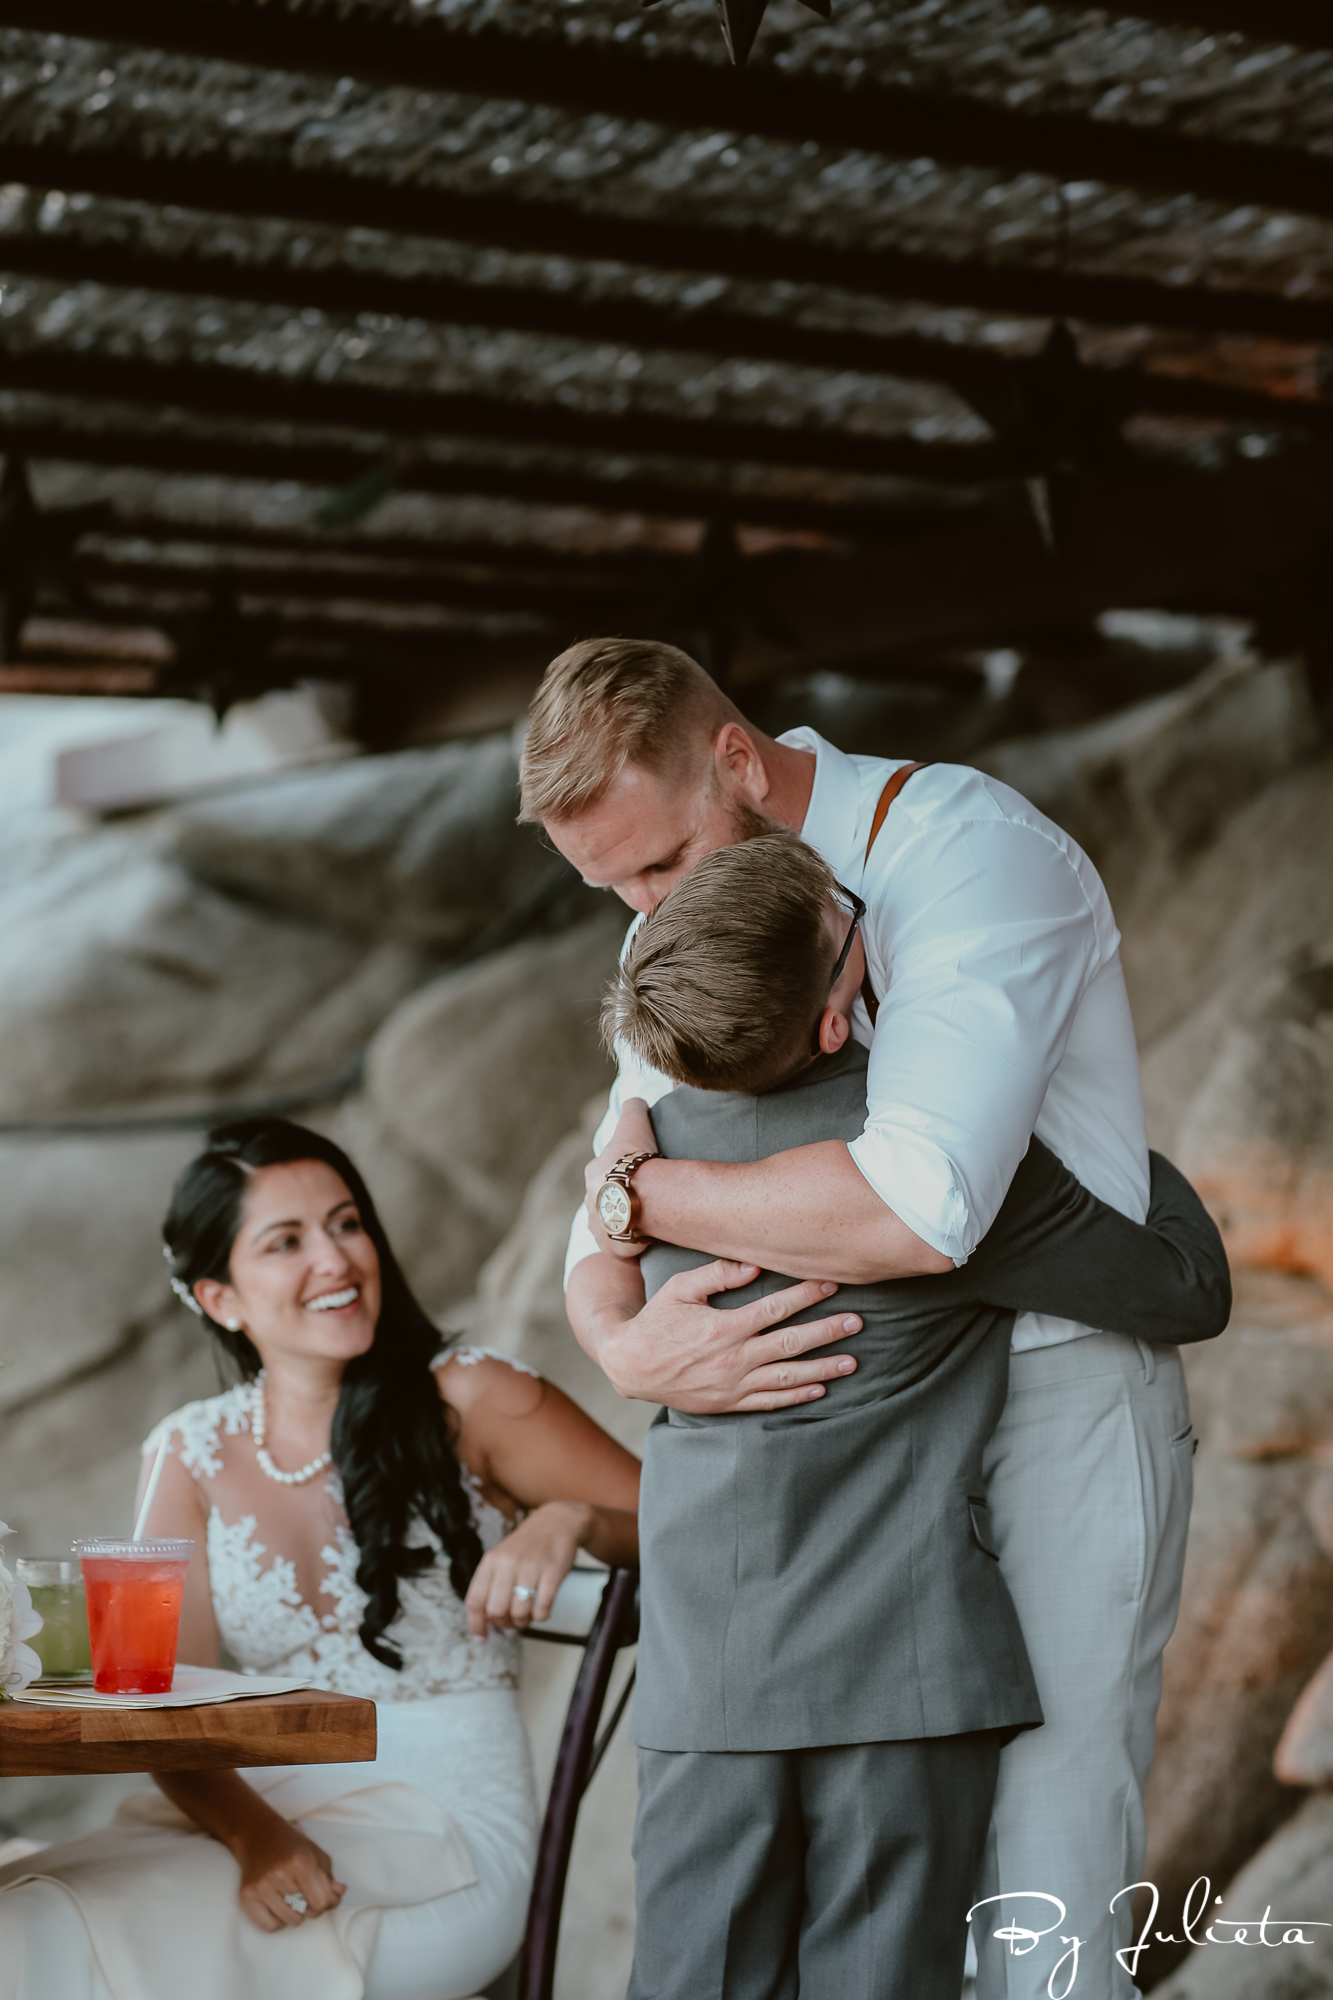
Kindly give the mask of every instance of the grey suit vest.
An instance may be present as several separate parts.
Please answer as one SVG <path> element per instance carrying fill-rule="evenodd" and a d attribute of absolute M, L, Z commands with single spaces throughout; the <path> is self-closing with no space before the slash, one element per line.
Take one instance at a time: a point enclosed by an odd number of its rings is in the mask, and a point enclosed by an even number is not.
<path fill-rule="evenodd" d="M 649 1430 L 641 1503 L 643 1612 L 632 1736 L 643 1747 L 674 1751 L 765 1751 L 1037 1726 L 1043 1719 L 1018 1620 L 991 1546 L 981 1455 L 1006 1399 L 1011 1311 L 976 1303 L 960 1274 L 841 1289 L 835 1304 L 863 1317 L 854 1376 L 831 1383 L 822 1401 L 770 1414 L 706 1417 L 662 1410 Z M 680 1088 L 653 1107 L 658 1146 L 669 1156 L 747 1163 L 797 1145 L 858 1135 L 866 1115 L 866 1052 L 854 1043 L 834 1058 L 820 1058 L 792 1087 L 760 1098 Z M 697 1253 L 658 1244 L 642 1260 L 650 1295 L 673 1274 L 710 1261 Z M 792 1282 L 765 1272 L 753 1285 L 714 1300 L 733 1308 Z"/>

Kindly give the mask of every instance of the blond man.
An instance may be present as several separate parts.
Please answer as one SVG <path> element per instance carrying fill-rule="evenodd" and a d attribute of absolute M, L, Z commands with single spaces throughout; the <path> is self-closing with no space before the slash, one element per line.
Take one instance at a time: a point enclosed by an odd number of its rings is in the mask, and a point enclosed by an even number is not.
<path fill-rule="evenodd" d="M 955 1273 L 857 1287 L 859 1365 L 814 1405 L 761 1416 L 660 1412 L 649 1433 L 641 1500 L 642 1618 L 632 1735 L 639 1748 L 639 1804 L 635 1838 L 637 1926 L 632 2000 L 844 2000 L 848 1994 L 956 2000 L 1002 1745 L 1042 1716 L 1014 1606 L 994 1554 L 983 1477 L 984 1450 L 1004 1406 L 1015 1309 L 1098 1314 L 1123 1334 L 1212 1338 L 1230 1309 L 1226 1264 L 1217 1230 L 1181 1176 L 1154 1155 L 1149 1226 L 1134 1224 L 1094 1197 L 1034 1138 L 980 1249 Z M 751 1163 L 795 1143 L 854 1139 L 865 1119 L 867 1051 L 848 1034 L 860 976 L 850 961 L 859 908 L 812 849 L 785 832 L 714 851 L 672 890 L 636 935 L 603 1013 L 608 1035 L 680 1085 L 653 1106 L 654 1135 L 665 1155 Z M 649 1294 L 705 1261 L 704 1254 L 654 1243 L 641 1260 Z M 636 1266 L 616 1264 L 630 1312 L 640 1291 Z M 747 1290 L 761 1298 L 786 1282 L 762 1271 Z"/>
<path fill-rule="evenodd" d="M 1147 1213 L 1148 1163 L 1136 1053 L 1112 913 L 1096 871 L 1071 839 L 1006 786 L 956 765 L 915 770 L 891 802 L 872 845 L 876 814 L 900 766 L 846 755 L 804 728 L 775 741 L 756 729 L 687 656 L 647 641 L 587 641 L 553 662 L 535 699 L 523 756 L 523 807 L 586 878 L 646 915 L 700 858 L 775 823 L 800 834 L 868 906 L 850 957 L 866 984 L 850 1015 L 851 1034 L 869 1049 L 867 1119 L 856 1137 L 803 1144 L 751 1163 L 649 1158 L 633 1170 L 626 1199 L 636 1233 L 722 1260 L 678 1275 L 630 1311 L 618 1259 L 597 1220 L 597 1198 L 616 1159 L 651 1148 L 644 1121 L 624 1107 L 665 1097 L 671 1082 L 625 1050 L 569 1251 L 567 1302 L 574 1331 L 622 1394 L 702 1414 L 812 1402 L 847 1368 L 843 1356 L 820 1352 L 857 1327 L 854 1313 L 789 1323 L 838 1284 L 946 1273 L 969 1259 L 989 1230 L 1034 1132 L 1093 1193 L 1136 1222 Z M 1175 1622 L 1191 1492 L 1191 1429 L 1177 1351 L 1029 1312 L 1015 1321 L 1009 1401 L 986 1453 L 987 1491 L 1000 1563 L 1024 1627 L 1046 1723 L 1004 1749 L 982 1890 L 1058 1895 L 1085 1942 L 1080 1990 L 1090 2000 L 1128 2000 L 1135 1990 L 1114 1952 L 1129 1942 L 1129 1899 L 1111 1900 L 1142 1871 L 1142 1793 L 1152 1753 L 1162 1650 Z M 1063 1947 L 1051 1939 L 1019 1956 L 994 1937 L 994 1925 L 979 1943 L 981 2000 L 1040 2000 Z M 801 1281 L 732 1312 L 708 1303 L 766 1266 Z"/>

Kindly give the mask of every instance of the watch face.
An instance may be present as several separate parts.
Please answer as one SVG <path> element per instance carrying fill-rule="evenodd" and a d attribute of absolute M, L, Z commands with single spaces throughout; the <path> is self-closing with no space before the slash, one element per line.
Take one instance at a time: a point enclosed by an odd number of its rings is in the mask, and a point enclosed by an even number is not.
<path fill-rule="evenodd" d="M 631 1218 L 631 1206 L 628 1192 L 616 1183 L 607 1183 L 599 1192 L 596 1203 L 597 1209 L 604 1227 L 610 1235 L 622 1235 L 628 1230 Z"/>

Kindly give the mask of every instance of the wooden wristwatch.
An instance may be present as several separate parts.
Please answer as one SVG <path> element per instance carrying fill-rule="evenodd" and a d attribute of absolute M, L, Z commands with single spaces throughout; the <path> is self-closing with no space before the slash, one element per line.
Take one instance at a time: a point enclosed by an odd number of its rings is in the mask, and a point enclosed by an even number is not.
<path fill-rule="evenodd" d="M 657 1152 L 639 1152 L 622 1156 L 610 1170 L 595 1198 L 597 1214 L 608 1236 L 615 1239 L 634 1239 L 641 1210 L 632 1185 L 632 1175 L 646 1160 L 661 1157 Z"/>

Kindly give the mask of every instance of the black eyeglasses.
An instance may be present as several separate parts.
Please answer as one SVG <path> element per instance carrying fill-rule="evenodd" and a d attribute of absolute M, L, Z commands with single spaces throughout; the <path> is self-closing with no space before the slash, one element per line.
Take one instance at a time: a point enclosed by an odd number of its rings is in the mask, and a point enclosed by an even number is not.
<path fill-rule="evenodd" d="M 835 891 L 850 909 L 852 921 L 830 977 L 828 991 L 832 992 L 844 969 L 859 927 L 866 913 L 866 905 L 860 897 L 840 884 L 834 883 Z"/>

